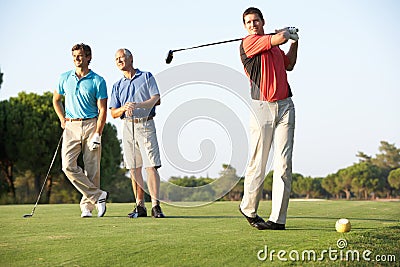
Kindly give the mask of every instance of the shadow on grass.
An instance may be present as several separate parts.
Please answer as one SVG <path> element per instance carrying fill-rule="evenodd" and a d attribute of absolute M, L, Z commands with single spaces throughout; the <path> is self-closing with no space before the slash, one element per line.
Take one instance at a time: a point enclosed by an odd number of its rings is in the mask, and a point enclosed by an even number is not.
<path fill-rule="evenodd" d="M 240 216 L 227 216 L 219 215 L 221 216 L 213 215 L 203 215 L 205 216 L 197 215 L 184 215 L 180 216 L 172 215 L 166 215 L 166 217 L 161 219 L 227 219 L 244 218 Z M 107 216 L 107 215 L 104 217 L 111 218 L 129 218 L 128 216 L 117 215 Z M 151 216 L 146 216 L 148 217 L 131 218 L 129 219 L 143 219 L 148 218 L 155 219 Z"/>
<path fill-rule="evenodd" d="M 318 231 L 323 231 L 332 232 L 336 232 L 336 231 L 333 226 L 317 227 L 302 227 L 288 226 L 287 225 L 286 230 L 291 231 L 311 231 L 309 230 Z M 353 227 L 351 231 L 362 230 L 375 230 L 376 228 L 371 227 L 367 228 L 357 227 Z"/>
<path fill-rule="evenodd" d="M 320 230 L 325 230 L 325 229 L 334 233 L 335 229 L 331 227 L 333 226 L 315 227 L 300 227 L 290 226 L 285 228 L 287 229 L 285 230 Z M 376 227 L 361 227 L 357 226 L 359 227 L 352 227 L 352 231 L 363 230 L 375 230 L 378 228 L 382 229 L 395 230 L 400 230 L 400 226 L 394 226 Z"/>
<path fill-rule="evenodd" d="M 353 220 L 370 221 L 389 222 L 396 222 L 400 223 L 400 220 L 390 219 L 372 218 L 362 218 L 352 217 L 348 217 L 349 220 Z M 319 220 L 323 219 L 332 220 L 336 220 L 340 218 L 336 217 L 330 217 L 312 216 L 291 216 L 287 218 L 290 219 L 314 219 Z"/>
<path fill-rule="evenodd" d="M 232 216 L 214 215 L 203 215 L 205 216 L 197 215 L 185 215 L 177 216 L 171 215 L 173 216 L 168 216 L 165 218 L 182 219 L 229 219 L 240 218 L 244 218 L 241 216 Z"/>

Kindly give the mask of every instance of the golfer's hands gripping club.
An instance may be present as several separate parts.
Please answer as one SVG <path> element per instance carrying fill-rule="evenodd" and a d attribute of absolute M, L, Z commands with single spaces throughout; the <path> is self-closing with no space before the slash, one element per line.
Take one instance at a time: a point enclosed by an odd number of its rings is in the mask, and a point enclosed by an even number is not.
<path fill-rule="evenodd" d="M 277 29 L 276 28 L 275 33 L 283 32 L 281 31 L 287 31 L 289 34 L 293 34 L 298 32 L 299 31 L 298 28 L 294 27 L 286 27 L 281 29 Z"/>
<path fill-rule="evenodd" d="M 290 34 L 290 37 L 289 37 L 292 41 L 291 42 L 293 43 L 298 41 L 299 37 L 297 33 L 293 33 L 295 34 Z"/>
<path fill-rule="evenodd" d="M 274 31 L 277 33 L 283 31 L 287 31 L 289 34 L 289 39 L 293 41 L 291 42 L 297 42 L 299 38 L 298 33 L 298 28 L 294 27 L 287 27 L 282 29 L 276 30 Z"/>
<path fill-rule="evenodd" d="M 125 115 L 127 117 L 133 117 L 133 114 L 136 107 L 136 103 L 132 102 L 128 102 L 124 105 Z"/>
<path fill-rule="evenodd" d="M 286 29 L 288 30 L 290 34 L 296 34 L 298 32 L 298 28 L 294 27 L 287 27 Z"/>
<path fill-rule="evenodd" d="M 92 138 L 90 142 L 89 150 L 90 149 L 92 151 L 96 150 L 100 147 L 101 143 L 101 135 L 100 137 L 99 133 L 95 133 Z"/>

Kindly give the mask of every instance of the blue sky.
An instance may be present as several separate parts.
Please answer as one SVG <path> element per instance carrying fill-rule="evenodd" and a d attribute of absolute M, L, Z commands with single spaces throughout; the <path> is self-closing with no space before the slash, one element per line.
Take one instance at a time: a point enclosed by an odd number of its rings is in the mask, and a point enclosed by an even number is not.
<path fill-rule="evenodd" d="M 93 51 L 92 69 L 106 79 L 109 93 L 113 84 L 121 75 L 114 63 L 114 52 L 121 47 L 129 48 L 134 54 L 134 64 L 141 69 L 150 71 L 156 75 L 172 67 L 195 62 L 217 63 L 243 73 L 238 51 L 239 42 L 175 53 L 174 59 L 170 65 L 166 65 L 164 60 L 168 50 L 241 37 L 246 35 L 241 19 L 244 8 L 255 6 L 261 9 L 266 20 L 266 33 L 287 26 L 297 26 L 300 30 L 298 61 L 294 71 L 288 74 L 289 79 L 294 95 L 293 99 L 296 107 L 296 127 L 293 171 L 310 177 L 325 176 L 358 161 L 355 155 L 359 150 L 371 155 L 378 153 L 379 142 L 383 139 L 400 147 L 400 104 L 399 68 L 400 54 L 398 47 L 400 40 L 398 32 L 400 4 L 394 0 L 372 1 L 346 1 L 342 0 L 328 1 L 307 0 L 303 1 L 214 1 L 148 1 L 48 1 L 7 0 L 2 2 L 0 12 L 0 67 L 5 77 L 0 93 L 0 100 L 15 96 L 21 91 L 41 93 L 55 89 L 60 73 L 73 68 L 70 50 L 75 43 L 83 42 L 89 44 Z M 195 160 L 199 152 L 200 140 L 209 138 L 219 140 L 219 131 L 209 130 L 217 136 L 202 136 L 198 130 L 194 133 L 182 131 L 180 146 L 183 155 Z M 168 112 L 188 99 L 207 97 L 206 93 L 214 90 L 196 85 L 204 93 L 200 97 L 192 90 L 180 90 L 181 100 L 166 99 L 157 111 L 168 117 Z M 202 170 L 197 176 L 207 174 L 215 178 L 226 158 L 225 149 L 216 147 L 222 158 L 217 157 L 207 170 Z M 165 179 L 173 175 L 186 175 L 171 167 L 165 159 L 165 168 L 160 172 Z M 119 126 L 118 121 L 109 117 L 109 121 Z M 193 124 L 191 129 L 198 129 L 199 125 Z M 282 49 L 287 51 L 288 46 L 283 44 Z M 158 129 L 161 136 L 162 129 Z"/>

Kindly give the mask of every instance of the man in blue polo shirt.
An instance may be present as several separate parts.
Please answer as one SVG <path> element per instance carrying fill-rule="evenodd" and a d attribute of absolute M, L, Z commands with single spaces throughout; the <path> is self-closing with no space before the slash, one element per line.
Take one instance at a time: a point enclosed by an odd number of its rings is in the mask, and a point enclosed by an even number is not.
<path fill-rule="evenodd" d="M 131 53 L 128 49 L 119 49 L 115 54 L 117 67 L 123 72 L 124 77 L 115 83 L 112 89 L 110 104 L 111 114 L 113 118 L 121 118 L 123 121 L 123 142 L 124 160 L 126 168 L 130 170 L 132 185 L 136 201 L 136 206 L 132 212 L 127 215 L 132 218 L 141 217 L 146 217 L 147 213 L 144 201 L 144 184 L 142 174 L 142 166 L 146 168 L 148 186 L 152 202 L 152 217 L 157 218 L 164 218 L 159 202 L 159 196 L 160 178 L 157 170 L 161 165 L 159 150 L 154 121 L 155 111 L 155 106 L 159 104 L 160 96 L 158 88 L 155 80 L 151 73 L 142 71 L 133 67 L 133 57 Z"/>
<path fill-rule="evenodd" d="M 62 168 L 67 177 L 79 192 L 83 195 L 81 199 L 80 206 L 82 212 L 81 217 L 92 217 L 92 211 L 96 205 L 98 212 L 98 217 L 104 216 L 106 209 L 106 201 L 108 193 L 100 189 L 101 135 L 106 121 L 107 103 L 108 98 L 106 84 L 103 78 L 89 69 L 89 65 L 92 58 L 91 49 L 88 45 L 82 44 L 73 45 L 72 53 L 75 69 L 62 74 L 59 81 L 58 89 L 55 90 L 53 96 L 53 106 L 61 122 L 61 126 L 64 130 L 63 134 L 62 155 Z M 77 164 L 78 156 L 83 153 L 84 170 Z M 65 95 L 65 110 L 62 102 L 63 98 Z"/>

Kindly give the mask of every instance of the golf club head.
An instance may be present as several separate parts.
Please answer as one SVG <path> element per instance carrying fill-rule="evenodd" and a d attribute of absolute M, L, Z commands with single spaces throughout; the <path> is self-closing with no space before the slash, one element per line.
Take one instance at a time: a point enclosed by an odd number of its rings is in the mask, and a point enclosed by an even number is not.
<path fill-rule="evenodd" d="M 34 216 L 31 214 L 25 214 L 24 213 L 23 218 L 28 218 Z"/>
<path fill-rule="evenodd" d="M 166 64 L 170 64 L 173 58 L 173 52 L 174 52 L 173 50 L 169 50 L 169 51 L 165 60 L 166 62 Z"/>

